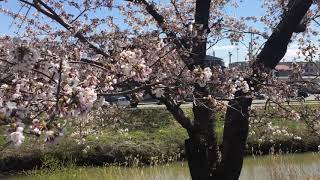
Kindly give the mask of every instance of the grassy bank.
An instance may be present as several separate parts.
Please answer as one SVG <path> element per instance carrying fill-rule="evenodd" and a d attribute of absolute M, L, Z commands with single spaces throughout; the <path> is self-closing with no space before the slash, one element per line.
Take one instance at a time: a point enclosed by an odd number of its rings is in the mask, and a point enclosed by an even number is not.
<path fill-rule="evenodd" d="M 148 109 L 149 110 L 125 110 L 120 112 L 119 119 L 108 122 L 100 129 L 98 134 L 85 136 L 85 143 L 78 137 L 70 137 L 74 130 L 69 130 L 70 134 L 65 137 L 58 145 L 50 146 L 43 146 L 41 142 L 44 139 L 35 139 L 27 138 L 25 142 L 20 149 L 5 148 L 0 155 L 0 171 L 20 170 L 46 166 L 43 162 L 52 157 L 60 162 L 67 162 L 71 161 L 78 165 L 98 165 L 113 164 L 129 166 L 133 166 L 145 164 L 155 164 L 178 160 L 184 158 L 180 155 L 183 154 L 183 142 L 187 137 L 186 133 L 173 119 L 170 114 L 162 109 Z M 103 119 L 109 114 L 99 114 L 99 118 Z"/>
<path fill-rule="evenodd" d="M 76 166 L 71 163 L 62 167 L 54 161 L 47 160 L 47 164 L 51 164 L 50 168 L 28 171 L 22 176 L 17 175 L 13 176 L 0 176 L 3 180 L 44 180 L 42 179 L 51 180 L 102 180 L 100 179 L 109 180 L 165 180 L 173 180 L 182 179 L 187 180 L 191 179 L 187 164 L 186 162 L 179 162 L 156 166 L 134 167 L 109 166 L 95 167 L 82 167 Z M 244 164 L 242 170 L 241 175 L 239 180 L 252 180 L 261 179 L 284 180 L 315 180 L 320 178 L 320 169 L 319 165 L 320 155 L 319 153 L 306 153 L 302 154 L 280 154 L 264 156 L 251 156 L 244 159 Z"/>
<path fill-rule="evenodd" d="M 150 165 L 180 160 L 184 158 L 184 141 L 187 137 L 185 130 L 181 127 L 165 109 L 143 109 L 119 110 L 116 118 L 107 113 L 100 113 L 92 115 L 101 125 L 99 130 L 93 135 L 87 135 L 84 142 L 79 143 L 79 138 L 70 135 L 75 133 L 76 130 L 69 128 L 69 135 L 61 141 L 58 145 L 50 146 L 41 146 L 43 139 L 38 139 L 28 138 L 21 148 L 17 150 L 12 148 L 5 148 L 0 155 L 0 170 L 5 172 L 31 169 L 36 167 L 41 168 L 50 166 L 46 162 L 65 164 L 68 162 L 78 165 L 101 165 L 112 164 L 128 166 Z M 284 127 L 290 133 L 295 134 L 291 136 L 273 135 L 263 129 L 255 130 L 255 133 L 249 135 L 246 151 L 246 155 L 253 154 L 267 154 L 280 151 L 287 152 L 296 152 L 317 151 L 320 143 L 318 139 L 309 133 L 302 122 L 296 122 L 283 118 L 275 118 L 270 120 L 274 126 Z M 219 142 L 222 140 L 223 124 L 223 114 L 217 113 L 217 125 L 216 129 Z M 191 109 L 184 109 L 187 115 L 192 117 Z"/>

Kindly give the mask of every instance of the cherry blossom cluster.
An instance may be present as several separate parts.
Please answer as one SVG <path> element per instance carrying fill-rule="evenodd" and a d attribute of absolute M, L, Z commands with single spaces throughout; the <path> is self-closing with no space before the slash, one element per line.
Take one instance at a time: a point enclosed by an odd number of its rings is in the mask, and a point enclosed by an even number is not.
<path fill-rule="evenodd" d="M 149 68 L 142 57 L 143 55 L 141 51 L 131 51 L 127 50 L 120 53 L 120 59 L 121 63 L 120 67 L 123 73 L 126 77 L 131 77 L 136 81 L 142 82 L 147 80 L 149 75 L 152 73 L 152 69 Z"/>
<path fill-rule="evenodd" d="M 245 81 L 243 77 L 241 77 L 237 80 L 236 80 L 234 84 L 235 84 L 235 89 L 236 91 L 240 90 L 244 93 L 248 93 L 250 90 L 250 88 L 248 82 L 246 80 Z"/>
<path fill-rule="evenodd" d="M 247 33 L 256 35 L 252 44 L 257 45 L 261 44 L 259 37 L 265 38 L 270 32 L 250 26 L 251 22 L 261 21 L 265 26 L 274 28 L 280 12 L 286 10 L 287 1 L 262 1 L 267 13 L 259 17 L 237 17 L 227 14 L 225 7 L 229 5 L 236 8 L 242 4 L 237 1 L 216 0 L 212 3 L 210 11 L 211 16 L 208 26 L 208 30 L 201 34 L 197 33 L 205 27 L 194 23 L 194 17 L 190 16 L 194 10 L 195 0 L 152 3 L 150 7 L 145 4 L 136 2 L 94 1 L 57 1 L 49 0 L 44 2 L 53 9 L 40 9 L 30 8 L 30 14 L 24 15 L 1 7 L 0 12 L 15 19 L 25 29 L 20 38 L 0 37 L 0 124 L 8 125 L 7 137 L 16 146 L 21 145 L 25 138 L 23 132 L 27 131 L 37 136 L 44 136 L 46 142 L 52 142 L 64 136 L 64 126 L 56 122 L 58 118 L 85 117 L 90 111 L 109 104 L 105 101 L 104 94 L 112 95 L 125 91 L 140 101 L 145 93 L 150 92 L 158 98 L 166 96 L 178 101 L 187 97 L 194 97 L 194 84 L 208 88 L 209 95 L 195 101 L 209 100 L 215 109 L 225 111 L 227 106 L 225 100 L 234 100 L 233 94 L 239 90 L 247 96 L 254 96 L 253 91 L 244 77 L 251 77 L 251 71 L 238 68 L 208 67 L 195 67 L 188 69 L 189 60 L 193 55 L 189 48 L 196 44 L 195 39 L 208 39 L 208 44 L 219 44 L 226 36 L 232 45 L 245 41 Z M 295 87 L 272 77 L 271 74 L 265 74 L 266 81 L 262 83 L 261 91 L 266 93 L 269 101 L 280 106 L 288 100 L 288 96 Z M 318 51 L 315 45 L 310 44 L 312 38 L 316 37 L 317 31 L 310 28 L 302 35 L 297 35 L 294 39 L 300 47 L 301 54 L 306 60 L 311 61 L 315 58 Z M 287 107 L 281 107 L 281 112 L 286 113 L 294 120 L 299 121 L 303 118 L 299 112 Z M 268 129 L 277 135 L 286 131 L 270 125 Z M 313 8 L 307 16 L 310 20 L 318 16 L 317 8 Z M 105 12 L 106 8 L 122 15 L 116 18 Z M 92 123 L 84 118 L 80 118 L 80 126 Z M 302 72 L 302 67 L 294 66 L 294 75 Z M 150 15 L 148 11 L 153 6 L 159 15 Z M 53 18 L 44 15 L 51 10 L 56 11 L 48 14 L 60 16 Z M 68 12 L 69 8 L 81 10 L 79 14 L 72 11 Z M 95 133 L 91 127 L 84 134 Z M 48 18 L 56 23 L 46 23 Z M 22 10 L 28 6 L 22 2 Z M 256 57 L 252 55 L 249 60 L 253 61 Z M 138 92 L 129 90 L 141 88 Z M 151 83 L 158 83 L 150 88 Z M 92 17 L 96 13 L 101 15 Z M 57 27 L 59 23 L 63 28 Z"/>
<path fill-rule="evenodd" d="M 195 68 L 193 71 L 194 76 L 195 80 L 195 82 L 199 84 L 199 86 L 204 87 L 206 86 L 208 81 L 210 81 L 212 76 L 212 72 L 210 68 L 208 67 L 207 67 L 203 69 L 199 68 Z"/>

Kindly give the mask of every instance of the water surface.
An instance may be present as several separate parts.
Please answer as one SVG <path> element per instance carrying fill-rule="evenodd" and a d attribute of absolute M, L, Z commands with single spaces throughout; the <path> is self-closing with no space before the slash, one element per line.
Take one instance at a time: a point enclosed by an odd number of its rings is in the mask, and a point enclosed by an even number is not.
<path fill-rule="evenodd" d="M 58 172 L 50 173 L 39 171 L 31 173 L 29 176 L 14 176 L 1 178 L 7 180 L 36 180 L 40 179 L 51 180 L 88 180 L 86 179 L 95 180 L 191 180 L 188 169 L 187 163 L 183 162 L 179 162 L 171 164 L 159 166 L 138 168 L 110 167 L 105 168 L 101 167 L 69 168 Z M 306 180 L 310 179 L 311 180 L 320 179 L 320 153 L 305 153 L 307 154 L 272 155 L 257 157 L 247 157 L 244 162 L 244 167 L 241 174 L 240 180 Z"/>

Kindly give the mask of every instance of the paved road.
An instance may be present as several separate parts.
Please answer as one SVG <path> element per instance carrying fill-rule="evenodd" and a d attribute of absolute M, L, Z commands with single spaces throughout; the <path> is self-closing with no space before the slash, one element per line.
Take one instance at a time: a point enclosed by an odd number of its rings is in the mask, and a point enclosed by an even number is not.
<path fill-rule="evenodd" d="M 149 102 L 151 103 L 143 103 L 138 105 L 138 108 L 165 108 L 165 105 L 158 105 L 158 104 L 154 102 Z M 314 95 L 308 96 L 310 97 L 305 98 L 305 103 L 312 104 L 320 103 L 320 101 L 315 100 L 315 96 Z M 253 106 L 256 107 L 260 107 L 265 106 L 266 100 L 262 100 L 254 99 L 253 102 Z M 183 108 L 188 108 L 192 107 L 192 103 L 191 102 L 187 102 L 189 103 L 183 104 L 180 106 Z M 290 104 L 295 105 L 293 104 L 298 104 L 298 101 L 294 99 L 293 98 L 290 102 Z"/>

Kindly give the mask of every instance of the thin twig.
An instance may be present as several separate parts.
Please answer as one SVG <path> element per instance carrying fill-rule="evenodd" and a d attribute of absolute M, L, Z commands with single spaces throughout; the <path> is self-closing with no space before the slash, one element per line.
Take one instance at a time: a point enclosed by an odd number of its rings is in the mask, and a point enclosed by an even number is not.
<path fill-rule="evenodd" d="M 101 93 L 97 95 L 99 96 L 114 96 L 123 95 L 130 94 L 146 89 L 151 87 L 157 85 L 161 84 L 161 82 L 154 82 L 156 83 L 149 84 L 139 87 L 129 90 L 121 92 L 115 93 Z"/>
<path fill-rule="evenodd" d="M 63 66 L 62 68 L 63 61 L 62 57 L 60 60 L 58 73 L 59 73 L 58 77 L 59 75 L 58 81 L 56 95 L 56 111 L 60 110 L 59 109 L 59 102 L 60 94 L 61 84 L 62 78 L 62 74 Z"/>

